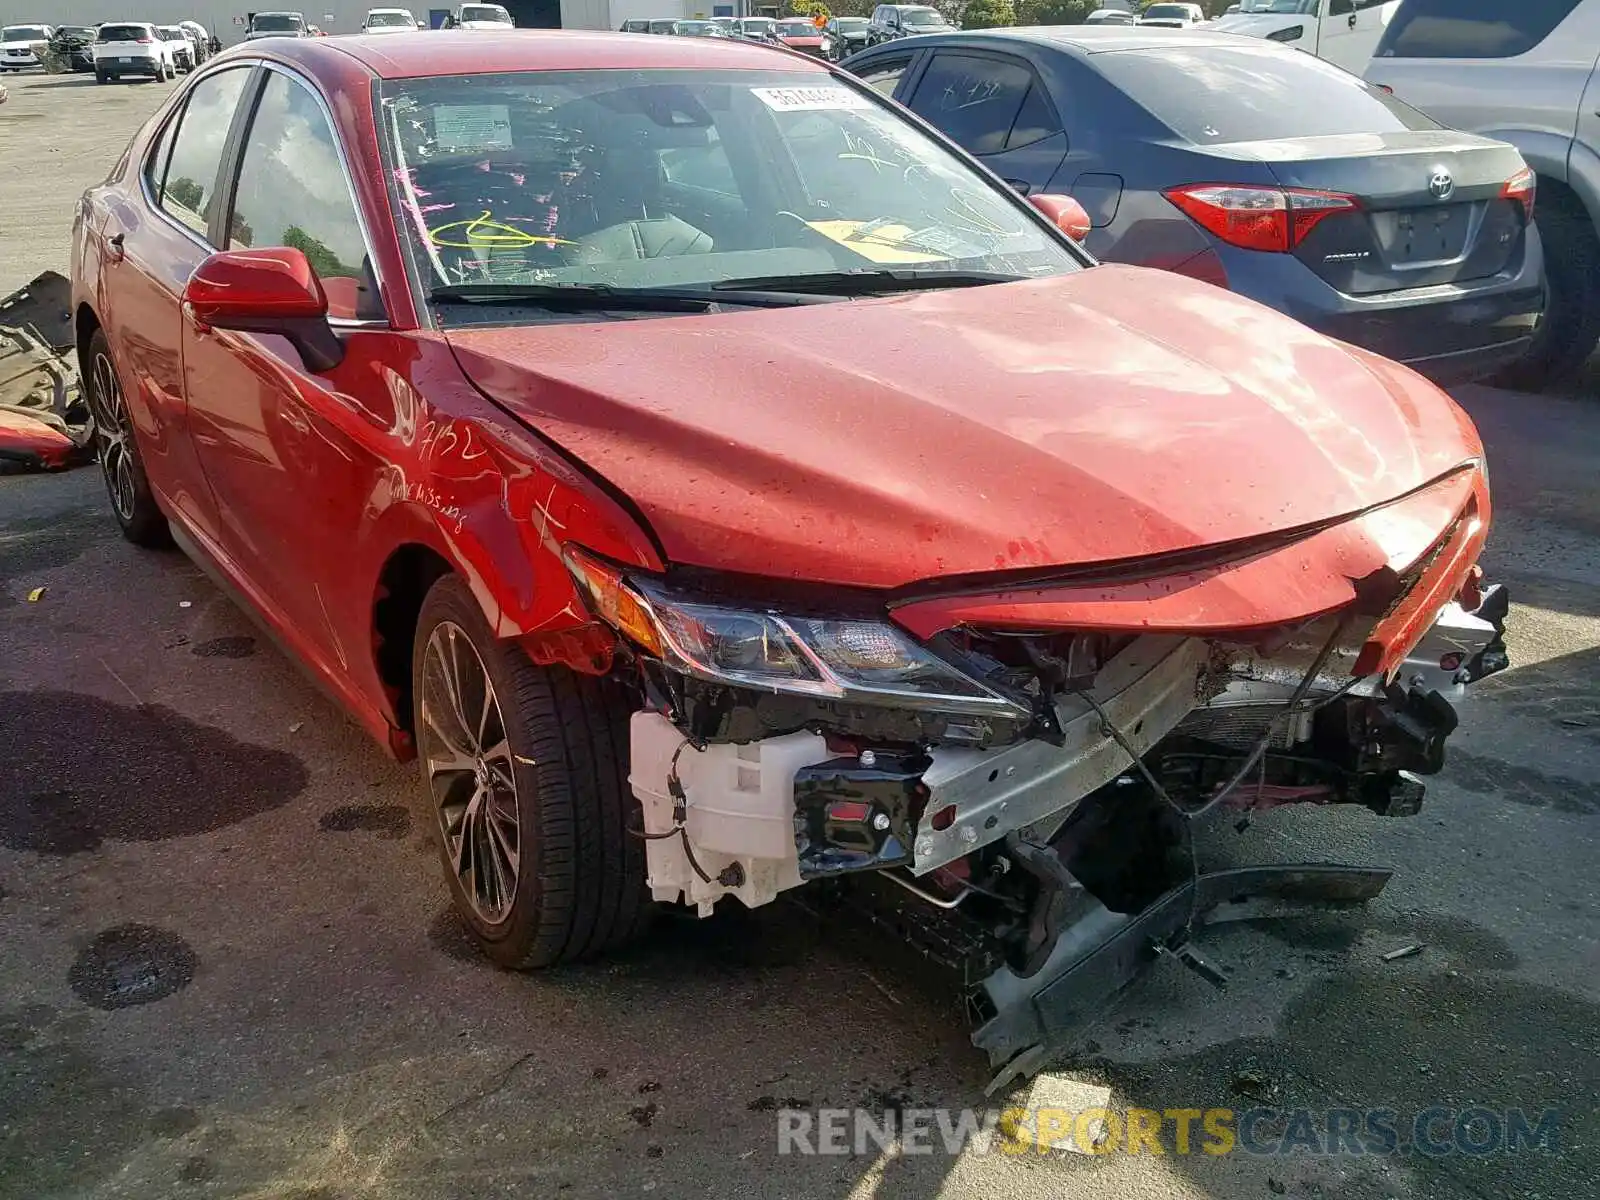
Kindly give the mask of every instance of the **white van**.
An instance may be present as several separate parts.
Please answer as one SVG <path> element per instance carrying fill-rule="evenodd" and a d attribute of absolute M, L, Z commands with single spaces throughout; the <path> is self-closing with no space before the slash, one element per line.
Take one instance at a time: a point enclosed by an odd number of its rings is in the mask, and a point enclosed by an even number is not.
<path fill-rule="evenodd" d="M 1239 9 L 1201 27 L 1213 31 L 1262 38 L 1307 51 L 1353 73 L 1361 74 L 1372 57 L 1384 31 L 1400 4 L 1400 0 L 1240 0 Z"/>
<path fill-rule="evenodd" d="M 514 27 L 514 22 L 508 11 L 501 5 L 492 3 L 470 3 L 461 5 L 452 11 L 445 23 L 445 28 L 472 30 L 504 30 Z"/>
<path fill-rule="evenodd" d="M 416 31 L 419 27 L 414 15 L 408 9 L 394 8 L 375 8 L 367 11 L 361 27 L 361 32 L 372 34 L 389 34 Z"/>

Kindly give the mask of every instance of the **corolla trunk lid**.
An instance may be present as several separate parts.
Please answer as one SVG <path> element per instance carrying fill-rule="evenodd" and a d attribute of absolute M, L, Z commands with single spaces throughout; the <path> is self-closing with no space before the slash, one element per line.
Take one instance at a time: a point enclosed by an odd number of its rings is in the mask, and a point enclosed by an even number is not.
<path fill-rule="evenodd" d="M 1357 206 L 1322 218 L 1294 252 L 1315 273 L 1341 292 L 1357 295 L 1491 278 L 1521 261 L 1527 221 L 1520 201 L 1502 194 L 1506 186 L 1526 165 L 1519 152 L 1508 143 L 1447 130 L 1415 130 L 1246 142 L 1205 147 L 1208 155 L 1262 162 L 1283 186 L 1333 192 L 1352 197 Z"/>
<path fill-rule="evenodd" d="M 1399 368 L 1373 362 L 1252 301 L 1163 272 L 1107 266 L 1048 279 L 838 303 L 704 315 L 446 330 L 458 361 L 481 390 L 608 481 L 635 505 L 675 562 L 771 577 L 888 589 L 935 577 L 1124 559 L 1198 547 L 1320 522 L 1405 493 L 1480 452 L 1472 426 L 1441 392 Z"/>

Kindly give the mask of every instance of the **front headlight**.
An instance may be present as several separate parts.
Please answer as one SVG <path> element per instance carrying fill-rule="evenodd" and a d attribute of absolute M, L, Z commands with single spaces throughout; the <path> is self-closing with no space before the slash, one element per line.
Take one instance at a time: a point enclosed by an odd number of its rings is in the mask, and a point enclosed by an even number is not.
<path fill-rule="evenodd" d="M 1265 40 L 1270 40 L 1282 43 L 1297 41 L 1302 37 L 1304 29 L 1303 24 L 1296 24 L 1267 34 Z"/>
<path fill-rule="evenodd" d="M 575 547 L 567 546 L 563 558 L 595 614 L 672 670 L 714 681 L 754 688 L 872 704 L 978 714 L 1007 714 L 1027 720 L 1029 709 L 966 675 L 887 622 L 798 616 L 702 603 L 673 594 L 654 580 L 633 576 Z"/>

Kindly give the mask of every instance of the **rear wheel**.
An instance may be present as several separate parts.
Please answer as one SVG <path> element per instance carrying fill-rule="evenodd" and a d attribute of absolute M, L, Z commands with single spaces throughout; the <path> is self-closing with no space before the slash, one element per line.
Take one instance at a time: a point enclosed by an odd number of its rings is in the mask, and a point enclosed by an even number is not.
<path fill-rule="evenodd" d="M 1502 371 L 1495 381 L 1504 386 L 1526 390 L 1540 390 L 1576 372 L 1593 353 L 1600 338 L 1600 238 L 1582 203 L 1567 195 L 1540 196 L 1536 221 L 1543 247 L 1546 278 L 1546 307 L 1526 357 Z"/>
<path fill-rule="evenodd" d="M 88 401 L 93 420 L 97 455 L 116 519 L 124 536 L 135 544 L 147 547 L 165 546 L 171 541 L 167 520 L 156 503 L 143 468 L 127 403 L 103 331 L 95 330 L 88 347 Z"/>
<path fill-rule="evenodd" d="M 530 969 L 594 956 L 638 934 L 650 915 L 643 842 L 627 831 L 643 824 L 626 779 L 628 697 L 614 682 L 533 664 L 517 647 L 496 638 L 464 582 L 446 575 L 427 593 L 413 643 L 413 712 L 418 754 L 448 884 L 459 916 L 486 956 L 505 968 Z"/>

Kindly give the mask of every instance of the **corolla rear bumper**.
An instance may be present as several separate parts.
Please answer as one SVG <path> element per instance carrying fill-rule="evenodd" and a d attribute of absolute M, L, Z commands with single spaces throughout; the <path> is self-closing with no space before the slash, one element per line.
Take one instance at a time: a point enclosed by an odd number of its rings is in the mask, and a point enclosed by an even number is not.
<path fill-rule="evenodd" d="M 1332 288 L 1293 256 L 1261 253 L 1222 246 L 1213 247 L 1232 290 L 1282 311 L 1321 333 L 1407 365 L 1443 387 L 1483 378 L 1518 360 L 1526 351 L 1544 307 L 1544 271 L 1542 251 L 1536 228 L 1529 230 L 1520 265 L 1498 276 L 1456 284 L 1353 296 Z"/>

